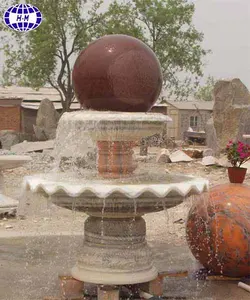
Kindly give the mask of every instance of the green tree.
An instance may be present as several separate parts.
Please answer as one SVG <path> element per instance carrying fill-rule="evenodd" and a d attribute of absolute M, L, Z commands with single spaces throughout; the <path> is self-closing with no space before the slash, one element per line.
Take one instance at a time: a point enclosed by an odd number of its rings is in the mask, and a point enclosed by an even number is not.
<path fill-rule="evenodd" d="M 63 111 L 68 111 L 74 98 L 74 93 L 71 78 L 71 74 L 73 62 L 77 54 L 92 41 L 92 37 L 89 33 L 90 28 L 102 18 L 103 14 L 97 12 L 103 2 L 100 0 L 93 0 L 91 6 L 86 1 L 76 0 L 33 0 L 32 4 L 38 7 L 42 13 L 44 18 L 42 24 L 35 30 L 25 34 L 13 31 L 2 25 L 2 30 L 8 31 L 11 36 L 5 37 L 5 42 L 3 48 L 6 59 L 3 74 L 3 78 L 4 84 L 8 85 L 12 84 L 30 86 L 37 89 L 48 85 L 53 87 L 60 93 Z"/>
<path fill-rule="evenodd" d="M 216 83 L 215 77 L 209 76 L 206 81 L 205 85 L 199 87 L 196 93 L 195 92 L 195 97 L 199 100 L 208 101 L 212 101 L 213 99 L 213 90 Z"/>
<path fill-rule="evenodd" d="M 119 33 L 131 35 L 144 41 L 157 55 L 162 67 L 164 86 L 170 94 L 174 93 L 178 97 L 188 96 L 193 90 L 194 84 L 202 74 L 202 58 L 207 52 L 200 46 L 204 36 L 195 29 L 192 23 L 192 19 L 195 7 L 186 0 L 128 0 L 124 2 L 114 0 L 105 12 L 102 12 L 102 0 L 96 0 L 88 2 L 84 0 L 33 0 L 32 4 L 40 9 L 44 18 L 43 22 L 36 30 L 23 34 L 10 30 L 2 24 L 0 30 L 8 31 L 11 36 L 11 40 L 5 42 L 3 49 L 6 57 L 3 79 L 5 84 L 14 84 L 30 86 L 36 88 L 49 85 L 57 89 L 61 96 L 63 110 L 67 112 L 74 98 L 74 94 L 71 79 L 71 74 L 73 63 L 78 53 L 93 40 L 106 34 L 114 34 Z"/>
<path fill-rule="evenodd" d="M 174 94 L 178 97 L 184 97 L 194 92 L 195 87 L 198 85 L 198 81 L 202 74 L 203 63 L 202 59 L 209 51 L 204 50 L 201 45 L 203 38 L 203 34 L 197 31 L 192 23 L 192 20 L 195 9 L 195 5 L 185 0 L 129 0 L 121 3 L 117 1 L 112 2 L 107 13 L 106 17 L 92 28 L 96 32 L 100 32 L 100 36 L 107 33 L 111 34 L 120 33 L 128 34 L 140 38 L 155 52 L 161 64 L 164 82 L 164 86 L 170 94 Z"/>

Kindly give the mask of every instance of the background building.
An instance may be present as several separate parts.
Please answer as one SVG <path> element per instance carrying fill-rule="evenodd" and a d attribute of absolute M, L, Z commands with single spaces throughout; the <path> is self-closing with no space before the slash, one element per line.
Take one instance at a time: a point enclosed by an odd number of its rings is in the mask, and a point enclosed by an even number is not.
<path fill-rule="evenodd" d="M 42 88 L 37 91 L 31 88 L 11 86 L 12 87 L 0 87 L 0 131 L 8 129 L 29 134 L 34 134 L 33 125 L 36 125 L 36 120 L 37 112 L 39 108 L 41 100 L 48 99 L 52 102 L 55 108 L 59 113 L 62 111 L 62 107 L 59 93 L 53 88 Z M 183 134 L 190 127 L 195 131 L 202 131 L 205 129 L 205 125 L 212 113 L 214 102 L 196 101 L 176 101 L 172 100 L 167 100 L 163 103 L 154 105 L 151 111 L 154 112 L 166 114 L 172 118 L 173 122 L 169 123 L 164 133 L 170 138 L 174 138 L 176 140 L 183 139 Z M 80 110 L 80 104 L 75 100 L 71 106 L 71 110 Z"/>
<path fill-rule="evenodd" d="M 39 108 L 41 100 L 45 99 L 49 99 L 53 104 L 55 108 L 59 113 L 62 111 L 62 107 L 59 93 L 53 88 L 40 88 L 38 91 L 31 88 L 25 87 L 21 87 L 12 86 L 8 87 L 0 87 L 0 130 L 11 129 L 19 132 L 21 131 L 28 134 L 34 134 L 33 125 L 36 125 L 36 120 L 37 112 Z M 76 110 L 80 109 L 80 105 L 76 100 L 71 107 L 72 110 Z M 1 122 L 2 118 L 4 120 Z"/>
<path fill-rule="evenodd" d="M 13 131 L 21 132 L 22 128 L 21 121 L 21 108 L 22 98 L 18 98 L 18 97 L 14 98 L 10 97 L 6 99 L 0 97 L 0 130 L 15 130 Z"/>
<path fill-rule="evenodd" d="M 205 126 L 208 120 L 211 116 L 213 109 L 214 102 L 210 101 L 166 101 L 167 106 L 168 104 L 167 111 L 168 115 L 174 120 L 168 125 L 168 136 L 177 140 L 181 140 L 184 136 L 184 132 L 188 130 L 190 126 L 194 131 L 205 131 Z"/>

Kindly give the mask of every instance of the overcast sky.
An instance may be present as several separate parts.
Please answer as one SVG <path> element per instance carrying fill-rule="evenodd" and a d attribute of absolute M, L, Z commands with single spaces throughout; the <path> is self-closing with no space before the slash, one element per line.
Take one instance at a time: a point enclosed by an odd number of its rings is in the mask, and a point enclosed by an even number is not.
<path fill-rule="evenodd" d="M 194 18 L 194 22 L 197 28 L 204 33 L 204 46 L 212 50 L 213 53 L 208 56 L 207 61 L 207 65 L 205 71 L 206 76 L 210 74 L 217 78 L 239 77 L 250 89 L 250 36 L 249 32 L 250 24 L 250 0 L 195 0 L 196 10 Z"/>
<path fill-rule="evenodd" d="M 212 50 L 212 54 L 209 55 L 206 60 L 205 76 L 211 75 L 217 78 L 224 78 L 239 77 L 250 89 L 250 36 L 249 32 L 250 24 L 250 0 L 192 0 L 196 5 L 196 11 L 194 17 L 194 23 L 197 29 L 204 33 L 204 48 Z M 0 56 L 0 70 L 1 72 L 3 61 L 2 56 Z M 1 6 L 8 1 L 0 0 Z M 108 4 L 111 0 L 103 0 Z"/>

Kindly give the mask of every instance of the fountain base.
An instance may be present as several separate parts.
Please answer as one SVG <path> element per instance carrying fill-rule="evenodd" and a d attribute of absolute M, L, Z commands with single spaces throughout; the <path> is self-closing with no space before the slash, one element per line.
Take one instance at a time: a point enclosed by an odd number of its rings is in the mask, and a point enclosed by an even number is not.
<path fill-rule="evenodd" d="M 158 273 L 152 262 L 152 253 L 145 239 L 146 231 L 146 227 L 144 219 L 141 216 L 121 218 L 112 218 L 94 217 L 90 216 L 85 223 L 85 232 L 84 243 L 78 263 L 72 270 L 72 276 L 78 280 L 96 284 L 111 285 L 120 285 L 141 283 L 148 282 L 156 278 Z"/>
<path fill-rule="evenodd" d="M 148 282 L 156 278 L 158 274 L 157 270 L 154 266 L 150 269 L 145 271 L 143 270 L 139 272 L 133 272 L 121 273 L 123 272 L 118 273 L 112 272 L 108 273 L 103 271 L 101 272 L 97 270 L 96 271 L 92 271 L 83 267 L 76 266 L 72 269 L 71 273 L 73 277 L 78 280 L 80 280 L 80 278 L 84 278 L 86 282 L 90 283 L 101 284 L 108 285 L 106 284 L 111 284 L 111 282 L 115 282 L 114 285 L 135 284 Z"/>

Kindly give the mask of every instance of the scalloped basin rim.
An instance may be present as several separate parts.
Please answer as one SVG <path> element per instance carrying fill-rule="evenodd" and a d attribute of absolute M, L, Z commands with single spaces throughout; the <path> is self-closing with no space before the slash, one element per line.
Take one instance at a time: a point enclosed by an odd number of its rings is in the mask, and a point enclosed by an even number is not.
<path fill-rule="evenodd" d="M 124 184 L 120 185 L 110 184 L 100 184 L 91 182 L 83 184 L 73 184 L 61 182 L 55 182 L 44 179 L 38 176 L 28 176 L 24 178 L 23 187 L 25 190 L 29 190 L 34 193 L 45 192 L 47 195 L 51 196 L 62 192 L 71 197 L 77 197 L 85 195 L 94 194 L 98 198 L 106 198 L 116 193 L 120 193 L 129 198 L 137 198 L 144 193 L 151 193 L 160 198 L 165 198 L 168 194 L 173 193 L 182 197 L 189 196 L 195 194 L 200 194 L 209 190 L 209 181 L 205 179 L 191 176 L 182 176 L 188 180 L 183 182 L 162 184 L 164 183 L 154 184 Z"/>

